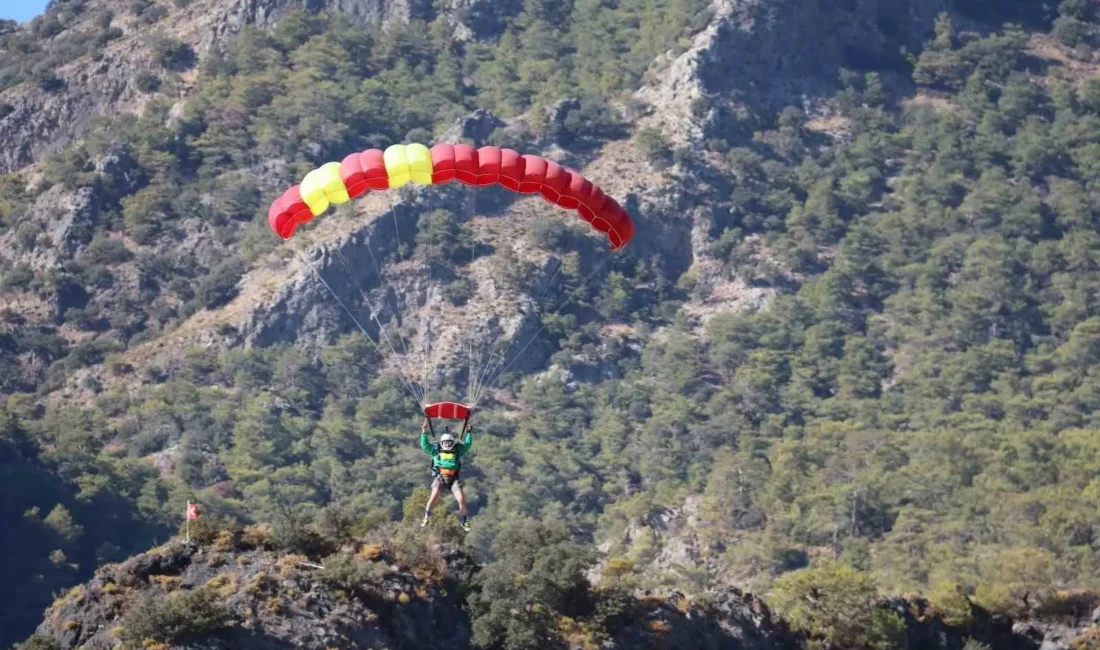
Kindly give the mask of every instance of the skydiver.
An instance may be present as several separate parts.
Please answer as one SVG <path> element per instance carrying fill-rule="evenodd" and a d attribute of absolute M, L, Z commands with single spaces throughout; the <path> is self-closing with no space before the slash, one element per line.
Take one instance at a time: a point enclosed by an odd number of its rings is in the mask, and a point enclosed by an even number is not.
<path fill-rule="evenodd" d="M 432 508 L 439 497 L 441 487 L 450 489 L 459 505 L 461 526 L 468 532 L 470 527 L 466 502 L 459 475 L 461 468 L 461 459 L 469 450 L 472 444 L 472 430 L 470 425 L 466 424 L 464 440 L 459 445 L 451 433 L 449 425 L 437 444 L 430 443 L 428 432 L 428 421 L 422 421 L 420 444 L 422 449 L 432 457 L 432 475 L 431 494 L 427 502 L 421 529 L 428 524 Z"/>

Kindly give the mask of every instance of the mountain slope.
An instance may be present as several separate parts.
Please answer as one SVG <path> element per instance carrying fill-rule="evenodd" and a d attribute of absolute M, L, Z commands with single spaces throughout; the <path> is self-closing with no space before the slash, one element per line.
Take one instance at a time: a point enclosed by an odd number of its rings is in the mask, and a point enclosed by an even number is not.
<path fill-rule="evenodd" d="M 468 540 L 501 576 L 511 567 L 490 549 L 515 517 L 564 522 L 578 543 L 604 552 L 579 564 L 639 588 L 674 588 L 701 597 L 734 586 L 772 592 L 794 624 L 821 641 L 888 640 L 898 621 L 868 604 L 853 631 L 791 604 L 829 584 L 868 593 L 930 592 L 959 612 L 977 604 L 1002 616 L 1028 616 L 1066 604 L 1058 589 L 1095 589 L 1097 288 L 1095 24 L 1091 6 L 1071 2 L 1023 29 L 1000 22 L 1025 17 L 1028 3 L 968 4 L 969 13 L 933 18 L 938 3 L 858 2 L 827 8 L 801 2 L 531 2 L 438 6 L 359 5 L 359 25 L 338 11 L 317 14 L 263 3 L 169 6 L 153 25 L 208 25 L 161 50 L 180 71 L 140 82 L 149 98 L 138 116 L 62 128 L 57 138 L 88 137 L 50 157 L 49 136 L 32 137 L 2 184 L 2 384 L 4 436 L 21 454 L 18 469 L 60 484 L 0 512 L 25 532 L 11 542 L 35 561 L 13 566 L 13 581 L 34 585 L 27 607 L 48 604 L 50 588 L 88 576 L 93 565 L 142 547 L 107 521 L 138 519 L 149 535 L 176 521 L 188 498 L 225 517 L 270 522 L 282 532 L 320 527 L 335 507 L 361 518 L 394 519 L 421 506 L 425 459 L 415 446 L 416 409 L 398 380 L 399 354 L 369 341 L 380 324 L 412 346 L 414 371 L 442 396 L 462 397 L 470 379 L 468 346 L 521 353 L 498 379 L 475 420 L 478 443 L 467 472 L 478 527 Z M 602 263 L 600 243 L 542 204 L 479 189 L 376 196 L 315 221 L 290 243 L 279 244 L 262 221 L 269 200 L 316 165 L 369 146 L 438 139 L 494 142 L 558 158 L 597 179 L 637 217 L 640 236 L 626 251 Z M 60 103 L 69 91 L 45 77 L 4 91 L 27 110 L 2 124 L 25 126 L 41 90 Z M 502 643 L 505 627 L 486 601 L 472 607 L 472 630 L 485 617 L 481 646 Z M 459 254 L 434 245 L 435 225 L 480 244 Z M 126 114 L 109 97 L 95 109 L 74 98 L 73 111 Z M 1 627 L 21 636 L 34 625 L 21 611 Z M 364 336 L 319 279 L 324 278 L 364 325 Z M 29 35 L 56 38 L 44 19 Z M 80 531 L 104 550 L 79 548 Z M 350 260 L 367 296 L 343 270 Z M 97 507 L 122 519 L 98 521 Z"/>

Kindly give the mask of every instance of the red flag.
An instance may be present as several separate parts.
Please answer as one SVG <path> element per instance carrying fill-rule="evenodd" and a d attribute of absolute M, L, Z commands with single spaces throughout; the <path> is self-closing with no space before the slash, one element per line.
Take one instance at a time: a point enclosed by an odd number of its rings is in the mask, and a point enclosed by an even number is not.
<path fill-rule="evenodd" d="M 186 514 L 188 520 L 193 520 L 199 518 L 199 513 L 197 504 L 189 502 L 187 502 L 187 516 Z"/>

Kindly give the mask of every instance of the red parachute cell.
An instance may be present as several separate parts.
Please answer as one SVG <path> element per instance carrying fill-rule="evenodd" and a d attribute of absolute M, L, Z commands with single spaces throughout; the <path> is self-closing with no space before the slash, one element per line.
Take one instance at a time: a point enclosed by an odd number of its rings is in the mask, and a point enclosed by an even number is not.
<path fill-rule="evenodd" d="M 460 144 L 454 145 L 455 159 L 456 179 L 460 182 L 467 185 L 476 185 L 478 170 L 478 153 L 476 149 L 469 145 Z"/>
<path fill-rule="evenodd" d="M 306 223 L 312 219 L 313 215 L 309 208 L 302 199 L 299 190 L 299 186 L 295 185 L 287 190 L 270 206 L 268 216 L 269 225 L 281 238 L 286 239 L 292 235 L 298 225 Z"/>
<path fill-rule="evenodd" d="M 365 173 L 367 185 L 370 189 L 389 189 L 389 179 L 383 156 L 383 151 L 379 149 L 368 149 L 360 154 L 360 164 Z"/>
<path fill-rule="evenodd" d="M 432 183 L 436 184 L 445 183 L 455 179 L 456 172 L 456 159 L 455 148 L 452 144 L 440 143 L 431 148 L 431 153 L 433 165 Z"/>
<path fill-rule="evenodd" d="M 608 197 L 604 193 L 597 185 L 591 183 L 591 187 L 586 196 L 579 197 L 580 203 L 577 210 L 582 219 L 594 224 L 594 219 L 601 219 L 601 212 Z M 603 233 L 607 230 L 601 230 Z"/>
<path fill-rule="evenodd" d="M 583 200 L 588 198 L 593 188 L 593 184 L 579 174 L 572 170 L 568 170 L 570 174 L 570 182 L 563 189 L 557 203 L 561 207 L 568 209 L 577 209 L 581 204 Z"/>
<path fill-rule="evenodd" d="M 557 204 L 561 197 L 561 194 L 570 181 L 570 173 L 563 167 L 552 161 L 547 161 L 547 171 L 542 185 L 539 190 L 543 197 L 553 203 Z"/>
<path fill-rule="evenodd" d="M 519 191 L 520 185 L 523 177 L 525 160 L 517 151 L 510 149 L 501 149 L 501 156 L 500 175 L 499 182 L 502 186 L 511 191 Z"/>
<path fill-rule="evenodd" d="M 485 146 L 477 150 L 478 162 L 478 173 L 476 185 L 481 186 L 486 186 L 498 183 L 500 178 L 501 162 L 501 150 L 493 146 Z"/>
<path fill-rule="evenodd" d="M 341 162 L 340 171 L 340 176 L 346 187 L 350 198 L 355 198 L 370 189 L 380 190 L 389 188 L 389 179 L 383 159 L 383 152 L 378 149 L 370 149 L 362 152 L 350 155 Z"/>
<path fill-rule="evenodd" d="M 545 180 L 548 169 L 548 161 L 540 156 L 526 154 L 522 156 L 524 164 L 523 173 L 519 186 L 518 191 L 525 194 L 531 194 L 539 192 Z"/>
<path fill-rule="evenodd" d="M 367 175 L 360 162 L 361 156 L 358 152 L 345 157 L 341 163 L 340 174 L 348 193 L 349 198 L 356 198 L 364 193 L 368 190 L 368 186 Z"/>

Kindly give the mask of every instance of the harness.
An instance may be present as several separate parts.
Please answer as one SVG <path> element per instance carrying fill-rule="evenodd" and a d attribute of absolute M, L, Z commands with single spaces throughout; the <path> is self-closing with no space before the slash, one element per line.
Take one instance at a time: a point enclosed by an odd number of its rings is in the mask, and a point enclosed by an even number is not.
<path fill-rule="evenodd" d="M 458 477 L 460 471 L 460 467 L 454 469 L 438 466 L 434 458 L 432 462 L 433 473 L 444 477 L 450 480 Z M 444 451 L 441 449 L 436 457 L 442 461 L 450 461 L 459 464 L 457 452 L 453 450 L 451 451 Z"/>

